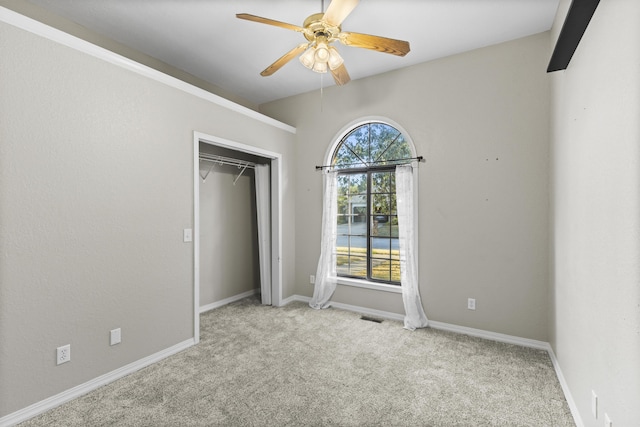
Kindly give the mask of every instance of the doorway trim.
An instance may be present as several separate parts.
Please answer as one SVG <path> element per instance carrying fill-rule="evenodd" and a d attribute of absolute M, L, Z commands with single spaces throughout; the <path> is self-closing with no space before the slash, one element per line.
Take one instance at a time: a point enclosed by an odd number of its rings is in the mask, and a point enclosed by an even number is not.
<path fill-rule="evenodd" d="M 271 264 L 271 289 L 273 306 L 282 306 L 282 267 L 280 262 L 282 253 L 282 199 L 281 182 L 282 154 L 270 151 L 257 147 L 194 131 L 193 141 L 194 165 L 194 230 L 193 234 L 194 252 L 194 276 L 193 284 L 194 306 L 194 340 L 197 345 L 200 339 L 200 289 L 200 204 L 199 189 L 200 183 L 199 164 L 200 142 L 215 146 L 232 149 L 238 151 L 271 159 Z"/>

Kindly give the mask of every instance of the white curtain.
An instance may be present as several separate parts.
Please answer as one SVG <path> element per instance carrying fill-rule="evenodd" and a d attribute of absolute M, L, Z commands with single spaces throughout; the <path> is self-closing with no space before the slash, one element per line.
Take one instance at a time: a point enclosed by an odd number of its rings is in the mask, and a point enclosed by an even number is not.
<path fill-rule="evenodd" d="M 337 283 L 336 262 L 337 215 L 337 171 L 325 171 L 323 184 L 324 188 L 321 251 L 317 269 L 313 296 L 309 303 L 310 307 L 317 309 L 322 309 L 330 307 L 329 301 L 336 288 Z"/>
<path fill-rule="evenodd" d="M 404 327 L 409 330 L 428 326 L 428 320 L 423 309 L 419 292 L 419 288 L 416 251 L 415 244 L 414 218 L 415 214 L 413 180 L 413 167 L 409 165 L 397 165 L 396 170 L 396 192 L 399 233 L 401 280 L 402 293 L 405 311 Z"/>
<path fill-rule="evenodd" d="M 255 167 L 256 209 L 257 213 L 258 241 L 260 272 L 261 294 L 262 304 L 268 305 L 272 305 L 271 284 L 271 233 L 270 206 L 270 166 L 257 164 Z"/>

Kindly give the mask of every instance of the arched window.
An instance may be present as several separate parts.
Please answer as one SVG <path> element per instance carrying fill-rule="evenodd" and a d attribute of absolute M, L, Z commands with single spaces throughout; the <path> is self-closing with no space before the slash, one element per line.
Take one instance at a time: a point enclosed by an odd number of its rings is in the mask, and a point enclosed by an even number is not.
<path fill-rule="evenodd" d="M 330 164 L 337 170 L 338 194 L 337 237 L 336 247 L 337 261 L 336 267 L 338 276 L 400 286 L 400 267 L 395 185 L 395 165 L 405 163 L 414 155 L 411 145 L 403 133 L 391 125 L 381 122 L 368 122 L 359 125 L 346 133 L 337 144 L 331 158 Z"/>

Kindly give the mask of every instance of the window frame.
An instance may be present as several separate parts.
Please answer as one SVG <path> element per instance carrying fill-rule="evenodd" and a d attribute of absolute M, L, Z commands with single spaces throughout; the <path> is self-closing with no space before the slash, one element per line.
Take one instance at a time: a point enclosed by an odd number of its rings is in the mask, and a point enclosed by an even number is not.
<path fill-rule="evenodd" d="M 395 165 L 382 165 L 365 168 L 357 168 L 340 170 L 337 172 L 338 176 L 363 174 L 366 175 L 367 186 L 366 195 L 366 212 L 365 216 L 366 230 L 366 279 L 361 277 L 346 274 L 338 275 L 338 277 L 342 277 L 350 279 L 362 280 L 369 282 L 397 287 L 400 286 L 400 281 L 387 281 L 373 277 L 372 266 L 373 260 L 377 258 L 373 256 L 373 247 L 372 242 L 375 237 L 372 232 L 372 218 L 377 215 L 372 211 L 373 195 L 378 193 L 372 193 L 372 175 L 381 172 L 391 172 L 395 174 Z M 397 217 L 397 211 L 394 215 L 391 210 L 387 215 L 390 220 L 393 216 Z M 388 237 L 391 246 L 393 235 Z M 345 234 L 350 237 L 359 235 Z M 393 260 L 390 253 L 389 261 Z M 391 195 L 396 193 L 387 193 Z M 351 216 L 351 213 L 346 214 Z"/>
<path fill-rule="evenodd" d="M 343 140 L 346 136 L 359 127 L 371 123 L 379 123 L 393 127 L 401 133 L 411 152 L 411 157 L 417 157 L 414 143 L 406 131 L 400 125 L 389 119 L 375 116 L 363 118 L 352 122 L 341 129 L 333 138 L 333 142 L 328 148 L 325 154 L 326 164 L 332 164 L 333 159 Z M 360 288 L 396 293 L 402 293 L 402 288 L 400 284 L 392 284 L 382 281 L 368 280 L 360 278 L 338 275 L 336 278 L 338 284 Z M 415 211 L 414 218 L 414 240 L 416 251 L 418 251 L 418 204 L 418 168 L 415 167 L 413 176 L 414 182 L 414 207 Z M 386 165 L 352 168 L 337 169 L 339 174 L 341 170 L 346 173 L 357 173 L 357 171 L 367 173 L 368 187 L 367 193 L 370 193 L 369 182 L 370 173 L 379 170 L 390 169 L 394 171 L 396 164 L 391 165 Z M 367 234 L 367 248 L 370 247 L 370 236 L 368 230 Z M 367 212 L 370 213 L 370 200 L 367 196 Z M 366 258 L 370 259 L 369 250 Z M 368 223 L 367 228 L 369 230 L 370 226 Z"/>

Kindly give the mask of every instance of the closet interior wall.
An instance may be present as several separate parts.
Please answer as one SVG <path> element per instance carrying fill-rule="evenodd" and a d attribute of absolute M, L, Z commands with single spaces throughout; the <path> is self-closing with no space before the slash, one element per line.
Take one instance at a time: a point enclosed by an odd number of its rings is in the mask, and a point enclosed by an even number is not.
<path fill-rule="evenodd" d="M 220 301 L 253 291 L 258 292 L 260 288 L 260 280 L 254 172 L 253 168 L 244 168 L 238 166 L 221 164 L 200 160 L 200 184 L 199 188 L 200 204 L 200 307 L 207 307 Z M 200 153 L 205 153 L 258 163 L 268 163 L 270 160 L 200 142 Z"/>

